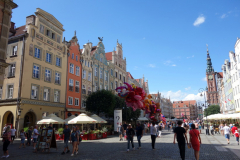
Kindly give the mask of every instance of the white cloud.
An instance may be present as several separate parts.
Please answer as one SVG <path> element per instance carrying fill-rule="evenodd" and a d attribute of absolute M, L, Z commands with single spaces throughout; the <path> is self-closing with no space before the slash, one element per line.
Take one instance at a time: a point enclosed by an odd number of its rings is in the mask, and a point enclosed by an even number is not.
<path fill-rule="evenodd" d="M 157 66 L 154 64 L 149 64 L 148 67 L 155 68 Z"/>
<path fill-rule="evenodd" d="M 175 64 L 174 63 L 174 62 L 170 60 L 168 60 L 164 62 L 164 65 L 168 66 L 172 66 L 175 67 L 177 65 Z"/>
<path fill-rule="evenodd" d="M 177 65 L 175 64 L 171 65 L 174 67 Z"/>
<path fill-rule="evenodd" d="M 189 87 L 185 88 L 185 90 L 190 90 L 191 88 L 192 87 Z"/>
<path fill-rule="evenodd" d="M 201 14 L 195 21 L 193 24 L 194 26 L 198 26 L 203 23 L 205 22 L 205 17 Z"/>
<path fill-rule="evenodd" d="M 201 79 L 203 80 L 201 81 L 207 81 L 207 78 L 205 77 Z"/>
<path fill-rule="evenodd" d="M 228 15 L 224 14 L 219 18 L 223 18 L 221 19 L 228 17 L 226 16 Z"/>
<path fill-rule="evenodd" d="M 191 56 L 186 58 L 189 59 L 190 58 L 194 58 L 194 55 Z"/>
<path fill-rule="evenodd" d="M 134 66 L 134 70 L 138 70 L 138 67 L 136 66 Z"/>
<path fill-rule="evenodd" d="M 198 102 L 202 102 L 203 104 L 204 100 L 204 96 L 203 96 L 199 96 L 202 94 L 203 95 L 204 93 L 205 92 L 201 93 L 195 94 L 197 95 L 193 94 L 189 94 L 182 100 L 196 100 Z"/>

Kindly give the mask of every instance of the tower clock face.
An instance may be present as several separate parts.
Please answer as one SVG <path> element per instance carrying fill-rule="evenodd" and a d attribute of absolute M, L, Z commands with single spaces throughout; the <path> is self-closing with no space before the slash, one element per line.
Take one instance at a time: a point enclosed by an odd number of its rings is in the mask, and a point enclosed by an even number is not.
<path fill-rule="evenodd" d="M 210 74 L 208 77 L 209 80 L 212 80 L 213 78 L 212 74 L 211 76 Z"/>

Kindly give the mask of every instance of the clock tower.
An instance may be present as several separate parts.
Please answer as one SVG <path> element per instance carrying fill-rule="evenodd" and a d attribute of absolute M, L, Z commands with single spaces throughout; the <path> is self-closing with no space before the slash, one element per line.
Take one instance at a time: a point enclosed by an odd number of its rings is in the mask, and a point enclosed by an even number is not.
<path fill-rule="evenodd" d="M 216 104 L 218 104 L 218 98 L 217 85 L 216 80 L 217 76 L 216 78 L 217 73 L 214 72 L 214 69 L 213 69 L 211 60 L 208 49 L 208 45 L 207 47 L 207 64 L 206 75 L 207 83 L 208 87 L 206 92 L 207 98 L 209 105 Z"/>

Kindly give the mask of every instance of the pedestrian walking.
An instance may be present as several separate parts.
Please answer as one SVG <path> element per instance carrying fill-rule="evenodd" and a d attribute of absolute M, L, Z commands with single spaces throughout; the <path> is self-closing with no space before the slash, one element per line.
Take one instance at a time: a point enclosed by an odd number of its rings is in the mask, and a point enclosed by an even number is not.
<path fill-rule="evenodd" d="M 200 133 L 201 135 L 201 129 L 202 127 L 200 123 L 198 127 Z"/>
<path fill-rule="evenodd" d="M 152 149 L 155 150 L 155 146 L 156 136 L 157 130 L 155 126 L 155 122 L 152 122 L 152 127 L 151 125 L 150 130 L 152 145 Z"/>
<path fill-rule="evenodd" d="M 15 138 L 16 133 L 16 129 L 13 127 L 12 126 L 11 133 L 11 143 L 12 145 Z"/>
<path fill-rule="evenodd" d="M 214 128 L 212 124 L 211 123 L 210 128 L 211 135 L 214 135 Z"/>
<path fill-rule="evenodd" d="M 3 154 L 2 158 L 8 158 L 9 156 L 8 147 L 11 141 L 11 133 L 10 126 L 7 126 L 5 129 L 5 130 L 2 137 L 3 139 L 3 152 L 4 156 Z"/>
<path fill-rule="evenodd" d="M 29 147 L 31 145 L 31 141 L 33 129 L 32 125 L 31 128 L 30 126 L 28 130 L 27 134 L 28 132 L 27 137 L 27 143 L 26 143 Z"/>
<path fill-rule="evenodd" d="M 133 140 L 135 133 L 133 129 L 132 128 L 131 124 L 129 124 L 127 129 L 126 132 L 128 143 L 127 153 L 128 151 L 129 153 L 130 145 L 130 141 L 132 145 L 132 149 L 134 150 L 135 149 L 134 146 Z"/>
<path fill-rule="evenodd" d="M 182 126 L 181 128 L 182 122 L 183 121 L 179 121 L 177 122 L 178 126 L 174 131 L 174 139 L 173 143 L 175 144 L 175 139 L 177 138 L 179 150 L 180 150 L 180 155 L 182 160 L 186 159 L 185 158 L 185 138 L 187 142 L 188 145 L 188 140 L 187 138 L 186 131 Z"/>
<path fill-rule="evenodd" d="M 238 130 L 235 130 L 234 134 L 236 138 L 237 143 L 239 146 L 239 134 Z"/>
<path fill-rule="evenodd" d="M 34 150 L 35 153 L 36 151 L 36 145 L 39 133 L 37 128 L 39 127 L 36 125 L 35 126 L 35 127 L 33 131 L 33 142 L 35 152 Z"/>
<path fill-rule="evenodd" d="M 25 144 L 26 132 L 25 134 L 24 129 L 21 129 L 20 135 L 21 141 L 19 148 L 20 149 L 22 145 L 23 145 L 25 149 Z"/>
<path fill-rule="evenodd" d="M 2 133 L 4 134 L 8 126 L 7 125 L 6 123 L 5 126 L 4 126 L 2 131 L 4 131 Z"/>
<path fill-rule="evenodd" d="M 192 130 L 189 132 L 190 138 L 189 136 L 189 141 L 191 145 L 194 150 L 195 159 L 198 160 L 199 160 L 199 155 L 201 140 L 200 134 L 198 130 L 196 129 L 195 124 L 192 124 L 191 126 Z"/>
<path fill-rule="evenodd" d="M 232 128 L 231 129 L 233 137 L 235 133 L 235 130 L 239 130 L 238 129 L 235 125 L 234 123 Z"/>
<path fill-rule="evenodd" d="M 136 129 L 136 133 L 139 147 L 137 148 L 140 149 L 141 147 L 141 139 L 143 135 L 143 129 L 141 125 L 139 124 L 141 123 L 138 123 Z"/>
<path fill-rule="evenodd" d="M 117 133 L 118 131 L 120 140 L 118 141 L 123 141 L 122 134 L 123 136 L 123 127 L 121 123 L 120 123 L 117 128 Z"/>
<path fill-rule="evenodd" d="M 171 123 L 169 121 L 167 127 L 168 125 L 168 131 L 170 131 Z"/>
<path fill-rule="evenodd" d="M 227 124 L 225 124 L 225 127 L 223 127 L 225 137 L 227 140 L 228 144 L 230 144 L 230 140 L 229 142 L 230 138 L 230 127 L 227 126 Z"/>
<path fill-rule="evenodd" d="M 162 128 L 162 124 L 160 122 L 158 126 L 159 126 L 158 135 L 158 137 L 161 137 Z"/>
<path fill-rule="evenodd" d="M 78 134 L 76 130 L 76 127 L 73 127 L 73 130 L 71 134 L 71 139 L 73 147 L 72 153 L 71 156 L 74 156 L 74 152 L 76 155 L 78 154 L 77 147 L 78 142 L 79 144 L 79 139 Z"/>
<path fill-rule="evenodd" d="M 124 122 L 123 127 L 124 131 L 124 135 L 123 135 L 125 140 L 127 140 L 126 136 L 126 132 L 128 125 L 127 126 L 126 122 Z"/>
<path fill-rule="evenodd" d="M 68 145 L 68 141 L 72 139 L 70 139 L 71 131 L 68 127 L 68 124 L 65 124 L 65 129 L 63 130 L 64 138 L 64 151 L 60 154 L 64 155 L 66 151 L 66 153 L 69 153 L 70 151 Z"/>

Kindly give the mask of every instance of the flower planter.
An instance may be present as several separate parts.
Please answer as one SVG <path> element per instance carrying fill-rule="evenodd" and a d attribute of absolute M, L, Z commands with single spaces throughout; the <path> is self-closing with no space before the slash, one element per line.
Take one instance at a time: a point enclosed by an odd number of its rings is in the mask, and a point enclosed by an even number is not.
<path fill-rule="evenodd" d="M 102 137 L 102 133 L 98 133 L 97 135 L 97 139 L 101 139 Z"/>
<path fill-rule="evenodd" d="M 102 138 L 107 138 L 107 132 L 105 132 L 102 134 Z"/>
<path fill-rule="evenodd" d="M 56 140 L 59 140 L 59 134 L 55 134 Z"/>
<path fill-rule="evenodd" d="M 95 134 L 88 134 L 88 138 L 89 140 L 93 140 L 97 139 L 97 135 Z"/>
<path fill-rule="evenodd" d="M 83 141 L 84 140 L 88 140 L 88 134 L 83 134 L 85 135 L 81 135 Z"/>

